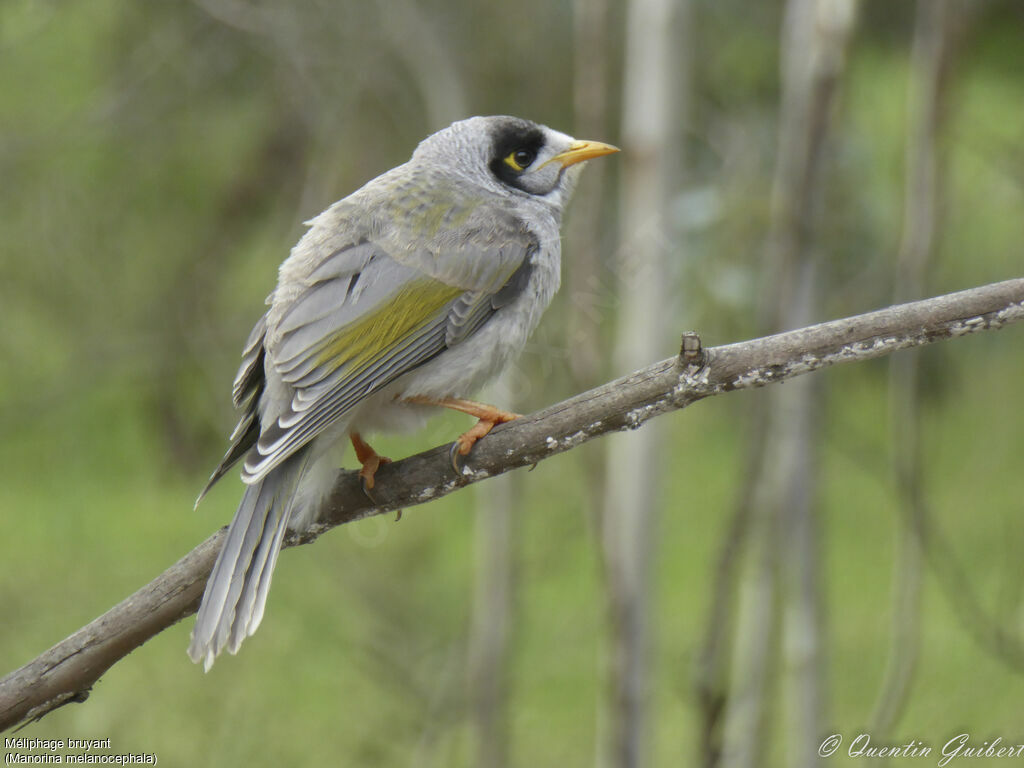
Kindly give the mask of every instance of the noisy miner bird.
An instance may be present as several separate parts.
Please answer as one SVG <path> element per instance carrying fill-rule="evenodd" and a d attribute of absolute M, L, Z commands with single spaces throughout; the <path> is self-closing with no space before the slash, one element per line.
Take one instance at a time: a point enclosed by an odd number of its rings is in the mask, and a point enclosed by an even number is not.
<path fill-rule="evenodd" d="M 225 646 L 233 654 L 261 622 L 276 560 L 286 531 L 304 532 L 315 520 L 334 479 L 346 441 L 353 445 L 365 489 L 373 489 L 376 469 L 386 460 L 363 440 L 364 433 L 417 427 L 440 405 L 474 416 L 479 421 L 452 446 L 462 456 L 496 424 L 515 418 L 515 414 L 463 399 L 498 373 L 524 345 L 560 284 L 560 222 L 584 161 L 618 151 L 606 143 L 582 141 L 528 120 L 496 115 L 459 121 L 421 141 L 409 161 L 383 174 L 306 223 L 310 227 L 281 266 L 277 288 L 267 300 L 269 308 L 250 334 L 233 388 L 233 402 L 243 412 L 226 454 L 199 498 L 240 459 L 246 489 L 208 581 L 187 652 L 208 670 Z"/>

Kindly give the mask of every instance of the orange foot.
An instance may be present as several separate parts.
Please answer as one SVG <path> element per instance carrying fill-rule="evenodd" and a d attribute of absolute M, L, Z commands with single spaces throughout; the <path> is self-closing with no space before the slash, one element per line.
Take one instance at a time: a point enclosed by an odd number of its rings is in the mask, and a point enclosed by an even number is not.
<path fill-rule="evenodd" d="M 415 396 L 404 400 L 409 403 L 445 407 L 476 417 L 478 421 L 473 427 L 458 437 L 452 447 L 451 456 L 453 466 L 457 472 L 461 472 L 456 455 L 466 456 L 478 440 L 488 434 L 497 424 L 504 423 L 517 419 L 520 415 L 477 402 L 458 398 L 432 398 L 421 396 Z"/>
<path fill-rule="evenodd" d="M 391 463 L 391 459 L 380 455 L 368 444 L 363 440 L 358 432 L 352 432 L 349 436 L 355 452 L 357 460 L 361 463 L 362 467 L 359 474 L 365 493 L 374 488 L 376 472 L 382 464 Z"/>

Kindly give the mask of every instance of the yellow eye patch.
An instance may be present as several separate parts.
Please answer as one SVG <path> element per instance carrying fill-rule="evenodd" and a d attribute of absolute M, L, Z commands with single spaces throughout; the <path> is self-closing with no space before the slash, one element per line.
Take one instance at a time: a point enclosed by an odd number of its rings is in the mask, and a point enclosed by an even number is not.
<path fill-rule="evenodd" d="M 535 158 L 534 153 L 524 149 L 519 149 L 512 152 L 504 158 L 503 162 L 517 172 L 521 172 L 532 163 Z"/>

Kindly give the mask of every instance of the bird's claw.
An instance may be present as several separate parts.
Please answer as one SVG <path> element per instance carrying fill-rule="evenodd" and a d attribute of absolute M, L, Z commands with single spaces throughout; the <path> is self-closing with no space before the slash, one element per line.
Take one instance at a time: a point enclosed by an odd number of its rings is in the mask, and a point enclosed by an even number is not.
<path fill-rule="evenodd" d="M 377 506 L 377 501 L 371 492 L 371 488 L 373 487 L 373 481 L 371 476 L 368 480 L 361 470 L 359 474 L 360 484 L 364 494 L 374 506 Z"/>
<path fill-rule="evenodd" d="M 370 492 L 375 486 L 375 475 L 381 465 L 391 463 L 391 459 L 379 454 L 363 440 L 358 432 L 352 432 L 350 437 L 357 459 L 362 464 L 359 474 L 360 481 L 363 492 L 373 504 L 377 506 L 377 501 Z"/>
<path fill-rule="evenodd" d="M 463 455 L 461 450 L 462 446 L 461 441 L 457 440 L 452 443 L 449 452 L 449 456 L 450 462 L 454 470 L 457 475 L 462 475 L 463 469 L 459 456 Z"/>

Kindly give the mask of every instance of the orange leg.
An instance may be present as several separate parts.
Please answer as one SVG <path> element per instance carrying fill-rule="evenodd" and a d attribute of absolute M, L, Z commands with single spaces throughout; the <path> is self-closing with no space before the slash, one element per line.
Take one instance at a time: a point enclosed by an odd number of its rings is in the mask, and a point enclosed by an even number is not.
<path fill-rule="evenodd" d="M 380 455 L 368 444 L 363 440 L 358 432 L 352 432 L 349 436 L 355 452 L 357 460 L 363 465 L 359 473 L 366 490 L 372 490 L 375 484 L 374 475 L 382 464 L 390 463 L 391 459 Z"/>
<path fill-rule="evenodd" d="M 479 420 L 471 429 L 461 435 L 457 440 L 459 454 L 465 456 L 470 452 L 475 442 L 489 433 L 494 426 L 517 419 L 521 415 L 499 409 L 493 406 L 458 398 L 433 398 L 422 396 L 415 396 L 402 400 L 409 403 L 424 405 L 430 405 L 449 408 L 475 417 Z"/>

